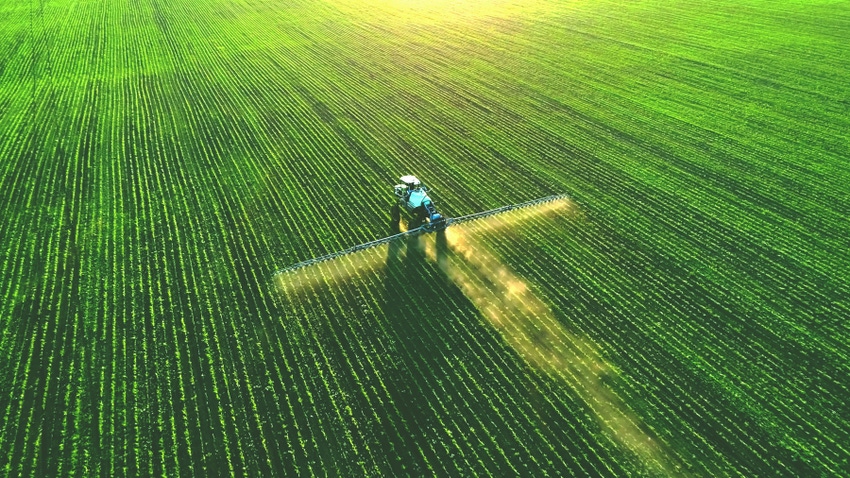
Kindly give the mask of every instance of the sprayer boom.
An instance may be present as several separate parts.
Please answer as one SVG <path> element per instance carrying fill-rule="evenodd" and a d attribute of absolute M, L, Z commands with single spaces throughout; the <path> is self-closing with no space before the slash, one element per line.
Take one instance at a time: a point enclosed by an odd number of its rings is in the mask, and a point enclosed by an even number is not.
<path fill-rule="evenodd" d="M 276 271 L 274 275 L 279 275 L 342 256 L 374 247 L 405 237 L 442 230 L 450 226 L 503 213 L 509 211 L 541 204 L 562 199 L 569 199 L 568 194 L 558 194 L 521 203 L 508 205 L 486 211 L 471 214 L 454 218 L 441 218 L 444 222 L 438 230 L 430 226 L 430 223 L 426 223 L 420 227 L 379 239 L 354 246 L 347 249 L 297 263 Z"/>

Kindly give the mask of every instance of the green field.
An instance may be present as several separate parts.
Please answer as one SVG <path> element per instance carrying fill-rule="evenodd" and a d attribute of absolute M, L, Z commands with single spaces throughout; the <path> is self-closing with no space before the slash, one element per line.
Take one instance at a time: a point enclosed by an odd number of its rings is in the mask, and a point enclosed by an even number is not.
<path fill-rule="evenodd" d="M 850 1 L 514 0 L 6 0 L 0 11 L 0 476 L 627 476 L 850 476 Z M 573 199 L 451 227 L 445 235 L 414 238 L 363 251 L 297 273 L 275 275 L 284 266 L 387 235 L 393 186 L 401 174 L 415 174 L 431 187 L 441 213 L 457 216 L 565 191 Z"/>

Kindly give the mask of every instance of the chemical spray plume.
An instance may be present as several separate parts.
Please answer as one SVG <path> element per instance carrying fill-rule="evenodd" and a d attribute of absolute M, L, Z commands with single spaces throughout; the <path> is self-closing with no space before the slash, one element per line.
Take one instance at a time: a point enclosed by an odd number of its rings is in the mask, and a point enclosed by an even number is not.
<path fill-rule="evenodd" d="M 303 268 L 283 274 L 273 276 L 277 286 L 286 296 L 293 296 L 301 292 L 314 290 L 323 287 L 333 287 L 361 276 L 372 274 L 382 268 L 386 262 L 388 246 L 384 245 L 364 250 L 341 256 L 333 260 L 318 263 L 312 266 Z"/>
<path fill-rule="evenodd" d="M 667 475 L 682 474 L 674 456 L 662 443 L 654 439 L 640 428 L 639 420 L 619 396 L 604 383 L 606 379 L 619 373 L 614 366 L 607 362 L 596 344 L 566 329 L 554 316 L 550 308 L 533 293 L 533 289 L 504 264 L 478 239 L 483 231 L 490 232 L 561 210 L 570 210 L 570 204 L 547 204 L 547 211 L 522 211 L 510 216 L 496 216 L 446 230 L 444 238 L 421 237 L 419 243 L 428 259 L 435 261 L 440 269 L 459 287 L 487 321 L 500 335 L 529 365 L 565 382 L 594 412 L 600 424 L 613 439 L 638 456 L 650 468 Z"/>

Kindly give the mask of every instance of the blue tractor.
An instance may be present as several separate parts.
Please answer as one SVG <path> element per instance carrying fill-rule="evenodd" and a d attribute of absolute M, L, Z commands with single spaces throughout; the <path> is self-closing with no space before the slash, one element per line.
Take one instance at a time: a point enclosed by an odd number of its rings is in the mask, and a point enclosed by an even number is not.
<path fill-rule="evenodd" d="M 397 200 L 392 210 L 393 221 L 397 223 L 400 218 L 400 209 L 403 208 L 411 215 L 416 223 L 421 223 L 424 230 L 429 231 L 437 231 L 445 229 L 447 225 L 446 219 L 437 211 L 432 200 L 427 194 L 428 190 L 415 176 L 407 175 L 400 178 L 402 183 L 394 186 L 394 192 Z"/>

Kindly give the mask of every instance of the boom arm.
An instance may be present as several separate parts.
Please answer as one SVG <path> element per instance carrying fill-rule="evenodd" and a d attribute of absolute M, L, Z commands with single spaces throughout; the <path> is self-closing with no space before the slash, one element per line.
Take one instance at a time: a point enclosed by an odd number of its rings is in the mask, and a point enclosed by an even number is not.
<path fill-rule="evenodd" d="M 450 226 L 494 215 L 516 209 L 524 208 L 560 200 L 569 200 L 569 196 L 565 193 L 541 198 L 517 204 L 513 204 L 490 210 L 454 218 L 443 218 L 429 200 L 426 204 L 426 210 L 431 214 L 438 215 L 439 227 L 434 227 L 434 220 L 420 227 L 383 238 L 354 246 L 347 249 L 297 263 L 276 271 L 274 276 L 289 272 L 355 252 L 381 245 L 402 237 L 416 235 L 443 229 Z M 427 209 L 429 204 L 432 209 Z"/>

